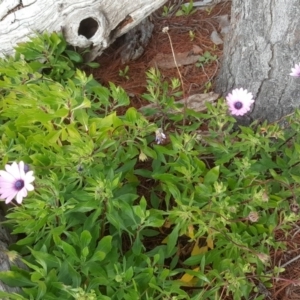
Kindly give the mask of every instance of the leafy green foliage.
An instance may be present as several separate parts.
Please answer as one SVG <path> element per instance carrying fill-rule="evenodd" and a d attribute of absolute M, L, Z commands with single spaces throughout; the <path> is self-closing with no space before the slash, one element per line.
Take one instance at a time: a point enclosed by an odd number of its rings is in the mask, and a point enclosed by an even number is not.
<path fill-rule="evenodd" d="M 170 14 L 171 16 L 171 14 L 174 9 L 174 7 L 175 5 L 168 4 L 170 5 L 166 6 L 168 5 L 163 6 L 162 18 L 163 17 L 168 17 Z"/>
<path fill-rule="evenodd" d="M 16 48 L 16 60 L 21 58 L 28 61 L 33 73 L 36 72 L 47 75 L 47 77 L 57 81 L 64 80 L 73 77 L 75 73 L 75 67 L 83 64 L 83 58 L 84 52 L 81 54 L 69 48 L 65 40 L 61 34 L 53 33 L 49 34 L 42 34 L 38 35 L 27 42 L 19 44 Z M 98 67 L 98 63 L 85 63 L 91 67 Z M 28 73 L 29 80 L 32 73 Z"/>
<path fill-rule="evenodd" d="M 124 69 L 125 70 L 121 70 L 120 68 L 119 72 L 119 76 L 127 80 L 129 80 L 129 76 L 128 74 L 129 70 L 129 66 L 127 64 Z"/>
<path fill-rule="evenodd" d="M 190 15 L 196 12 L 196 9 L 192 8 L 194 7 L 194 3 L 193 0 L 190 0 L 190 2 L 186 4 L 182 4 L 180 9 L 177 11 L 175 15 L 178 16 L 179 16 L 186 15 L 184 16 Z"/>
<path fill-rule="evenodd" d="M 253 123 L 248 127 L 236 125 L 235 119 L 228 115 L 226 105 L 221 98 L 216 105 L 207 104 L 207 111 L 202 113 L 186 110 L 186 123 L 182 126 L 183 115 L 174 113 L 177 107 L 174 100 L 181 95 L 179 81 L 175 78 L 169 83 L 164 81 L 159 71 L 152 69 L 148 72 L 147 92 L 143 97 L 154 104 L 161 117 L 153 123 L 154 110 L 145 112 L 146 117 L 135 109 L 130 107 L 122 116 L 116 113 L 116 108 L 130 104 L 126 92 L 112 83 L 108 88 L 101 85 L 90 76 L 75 68 L 75 63 L 81 62 L 77 53 L 69 52 L 63 38 L 54 34 L 40 36 L 18 47 L 15 57 L 0 60 L 0 147 L 2 169 L 6 163 L 23 160 L 33 169 L 36 177 L 35 190 L 24 200 L 22 205 L 12 207 L 7 215 L 7 224 L 19 238 L 10 250 L 17 251 L 28 269 L 24 270 L 14 267 L 9 271 L 0 273 L 0 279 L 7 284 L 22 287 L 22 295 L 0 292 L 0 296 L 12 299 L 148 299 L 219 299 L 221 295 L 231 295 L 235 300 L 246 299 L 261 284 L 270 287 L 274 277 L 278 276 L 278 269 L 274 269 L 268 258 L 271 249 L 284 249 L 284 245 L 275 241 L 274 229 L 286 230 L 299 217 L 290 209 L 298 205 L 299 193 L 300 114 L 297 110 L 292 116 L 286 119 L 286 130 L 277 124 Z M 169 142 L 156 146 L 154 132 L 162 126 Z"/>
<path fill-rule="evenodd" d="M 196 64 L 197 67 L 202 67 L 207 64 L 208 64 L 216 60 L 217 60 L 217 56 L 216 55 L 212 55 L 209 51 L 205 51 L 203 55 L 200 56 L 197 63 Z"/>
<path fill-rule="evenodd" d="M 158 113 L 164 117 L 171 118 L 179 120 L 182 120 L 182 116 L 175 116 L 169 113 L 173 110 L 178 110 L 178 104 L 175 103 L 175 99 L 183 94 L 179 89 L 180 87 L 180 81 L 176 78 L 172 78 L 171 85 L 166 81 L 164 81 L 160 72 L 160 71 L 154 68 L 150 68 L 146 74 L 148 79 L 147 80 L 147 93 L 143 94 L 143 98 L 155 105 L 154 108 L 147 108 L 143 109 L 143 113 L 147 116 L 152 116 Z"/>

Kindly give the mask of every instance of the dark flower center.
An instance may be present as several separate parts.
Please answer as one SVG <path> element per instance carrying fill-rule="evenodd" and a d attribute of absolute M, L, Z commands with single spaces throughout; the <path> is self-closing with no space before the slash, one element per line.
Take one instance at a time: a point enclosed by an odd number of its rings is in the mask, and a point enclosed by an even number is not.
<path fill-rule="evenodd" d="M 234 104 L 235 109 L 239 109 L 238 110 L 242 108 L 243 105 L 242 102 L 238 101 L 234 103 Z"/>
<path fill-rule="evenodd" d="M 24 187 L 24 180 L 20 180 L 22 179 L 18 180 L 17 180 L 14 185 L 15 189 L 19 191 Z"/>

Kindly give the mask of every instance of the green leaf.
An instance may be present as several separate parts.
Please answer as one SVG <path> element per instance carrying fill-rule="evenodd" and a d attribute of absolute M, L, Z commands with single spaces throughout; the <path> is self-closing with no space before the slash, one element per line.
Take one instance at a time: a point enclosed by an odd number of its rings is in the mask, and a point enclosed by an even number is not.
<path fill-rule="evenodd" d="M 133 253 L 137 256 L 139 256 L 140 255 L 142 250 L 142 246 L 143 246 L 139 236 L 137 236 L 132 246 L 132 248 L 131 248 Z"/>
<path fill-rule="evenodd" d="M 137 121 L 138 117 L 138 116 L 137 112 L 135 108 L 132 107 L 130 108 L 126 111 L 126 115 L 125 115 L 127 120 L 131 122 L 131 123 L 135 123 Z"/>
<path fill-rule="evenodd" d="M 218 166 L 215 167 L 208 171 L 204 178 L 204 183 L 207 184 L 211 184 L 218 180 L 219 176 L 219 171 L 220 167 Z"/>
<path fill-rule="evenodd" d="M 184 15 L 184 12 L 182 10 L 178 10 L 175 15 L 176 16 L 180 16 Z"/>
<path fill-rule="evenodd" d="M 177 224 L 170 235 L 168 236 L 167 249 L 167 257 L 171 256 L 174 252 L 175 246 L 176 246 L 180 228 L 179 224 Z"/>
<path fill-rule="evenodd" d="M 86 63 L 86 65 L 92 68 L 96 68 L 100 67 L 100 64 L 95 62 L 90 62 Z"/>
<path fill-rule="evenodd" d="M 76 110 L 85 108 L 89 108 L 91 107 L 91 103 L 89 99 L 88 98 L 84 98 L 83 102 L 79 105 L 78 106 L 73 108 L 72 111 L 74 112 Z"/>
<path fill-rule="evenodd" d="M 163 173 L 165 174 L 154 174 L 153 177 L 155 179 L 161 180 L 162 182 L 166 183 L 166 184 L 170 182 L 170 183 L 177 184 L 178 182 L 178 176 L 173 174 Z"/>
<path fill-rule="evenodd" d="M 206 254 L 200 254 L 198 255 L 194 255 L 190 257 L 184 261 L 184 264 L 188 266 L 194 266 L 199 264 L 202 260 L 205 255 Z"/>
<path fill-rule="evenodd" d="M 68 263 L 68 269 L 70 277 L 70 278 L 72 281 L 74 286 L 80 286 L 81 282 L 81 278 L 82 279 L 80 275 L 74 268 L 72 265 L 73 264 Z"/>
<path fill-rule="evenodd" d="M 103 251 L 96 251 L 91 259 L 91 261 L 103 261 L 105 259 L 106 255 Z"/>
<path fill-rule="evenodd" d="M 24 298 L 24 297 L 20 295 L 15 293 L 11 293 L 0 291 L 0 296 L 2 300 L 28 300 L 28 298 Z"/>
<path fill-rule="evenodd" d="M 32 236 L 28 236 L 23 239 L 18 240 L 16 244 L 19 245 L 25 245 L 33 243 L 35 241 L 36 237 Z"/>
<path fill-rule="evenodd" d="M 85 110 L 81 109 L 77 110 L 76 110 L 74 114 L 76 120 L 77 120 L 84 126 L 84 130 L 87 131 L 88 131 L 88 124 L 89 116 Z"/>
<path fill-rule="evenodd" d="M 41 300 L 45 299 L 44 296 L 46 294 L 47 288 L 45 283 L 41 281 L 39 281 L 38 284 L 38 292 L 36 298 L 36 300 L 40 300 L 41 298 Z"/>
<path fill-rule="evenodd" d="M 82 213 L 89 212 L 96 209 L 97 207 L 97 203 L 93 200 L 85 202 L 82 203 L 79 203 L 75 206 L 74 207 L 72 210 L 72 212 L 78 212 Z"/>
<path fill-rule="evenodd" d="M 37 262 L 43 267 L 46 272 L 48 270 L 46 269 L 58 268 L 60 265 L 60 263 L 57 257 L 54 256 L 45 252 L 38 251 L 32 250 L 34 249 L 28 248 L 30 249 L 33 256 L 35 257 L 36 261 Z"/>
<path fill-rule="evenodd" d="M 128 94 L 125 91 L 125 90 L 120 87 L 115 85 L 114 83 L 110 82 L 109 84 L 111 92 L 111 96 L 113 99 L 114 104 L 115 102 L 114 109 L 120 106 L 124 106 L 129 104 L 130 103 Z"/>
<path fill-rule="evenodd" d="M 97 250 L 98 250 L 102 251 L 107 254 L 111 251 L 112 247 L 112 236 L 106 236 L 101 239 L 102 240 L 98 243 Z"/>
<path fill-rule="evenodd" d="M 112 248 L 112 243 L 111 245 L 112 240 L 112 236 L 104 236 L 98 244 L 97 249 L 97 250 L 91 259 L 91 261 L 101 261 L 105 259 L 106 255 L 110 252 Z"/>
<path fill-rule="evenodd" d="M 291 174 L 291 176 L 295 182 L 299 183 L 300 181 L 300 176 L 295 175 Z"/>
<path fill-rule="evenodd" d="M 19 287 L 32 286 L 34 285 L 29 278 L 29 275 L 24 271 L 19 270 L 17 271 L 4 271 L 0 272 L 0 280 L 4 282 L 6 284 L 12 287 Z"/>
<path fill-rule="evenodd" d="M 135 165 L 137 161 L 137 159 L 131 159 L 133 160 L 124 161 L 121 167 L 116 170 L 116 173 L 119 173 L 120 172 L 124 174 L 128 172 L 133 170 Z"/>
<path fill-rule="evenodd" d="M 81 63 L 83 60 L 81 55 L 74 51 L 69 50 L 65 50 L 66 55 L 67 54 L 70 59 L 71 60 L 77 63 Z"/>
<path fill-rule="evenodd" d="M 65 253 L 71 257 L 69 258 L 72 258 L 78 261 L 78 258 L 75 248 L 69 244 L 63 241 L 60 241 L 60 248 L 62 248 Z"/>
<path fill-rule="evenodd" d="M 125 273 L 124 280 L 129 282 L 133 276 L 134 272 L 133 271 L 133 267 L 130 267 Z"/>
<path fill-rule="evenodd" d="M 90 243 L 92 239 L 92 237 L 89 231 L 85 230 L 81 233 L 80 238 L 80 245 L 81 249 L 83 249 L 90 244 Z"/>
<path fill-rule="evenodd" d="M 82 257 L 86 258 L 89 254 L 89 248 L 88 247 L 84 247 L 82 250 L 81 255 L 82 253 Z"/>
<path fill-rule="evenodd" d="M 48 134 L 48 135 L 44 137 L 44 140 L 48 142 L 48 145 L 55 144 L 59 138 L 61 133 L 61 130 L 56 130 L 58 131 L 53 131 Z"/>

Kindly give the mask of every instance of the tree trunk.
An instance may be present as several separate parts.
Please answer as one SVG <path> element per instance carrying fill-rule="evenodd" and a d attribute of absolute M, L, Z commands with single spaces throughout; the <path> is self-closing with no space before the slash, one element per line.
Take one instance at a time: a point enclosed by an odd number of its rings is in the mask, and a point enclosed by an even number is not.
<path fill-rule="evenodd" d="M 92 60 L 97 56 L 117 38 L 127 32 L 134 27 L 155 10 L 164 4 L 168 0 L 121 0 L 123 1 L 102 0 L 0 0 L 0 55 L 11 55 L 13 52 L 13 48 L 17 43 L 26 41 L 31 36 L 37 33 L 46 31 L 51 32 L 55 31 L 58 32 L 62 31 L 68 43 L 79 48 L 92 48 L 87 59 Z"/>
<path fill-rule="evenodd" d="M 300 78 L 295 78 L 290 76 L 291 68 L 300 61 L 299 49 L 300 49 L 300 0 L 232 0 L 231 27 L 230 33 L 226 37 L 224 48 L 224 56 L 221 69 L 216 82 L 216 91 L 221 94 L 225 95 L 233 89 L 241 87 L 251 92 L 256 100 L 254 108 L 249 116 L 248 122 L 256 119 L 267 119 L 270 121 L 278 120 L 284 115 L 293 111 L 295 107 L 299 107 L 300 101 Z"/>

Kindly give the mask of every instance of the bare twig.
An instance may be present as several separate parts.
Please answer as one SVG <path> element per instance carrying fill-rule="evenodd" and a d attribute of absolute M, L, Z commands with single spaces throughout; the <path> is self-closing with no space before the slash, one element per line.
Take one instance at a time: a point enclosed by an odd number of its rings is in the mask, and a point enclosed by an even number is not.
<path fill-rule="evenodd" d="M 298 255 L 287 262 L 280 266 L 282 268 L 284 268 L 290 264 L 298 260 L 299 258 L 300 260 L 300 254 Z"/>
<path fill-rule="evenodd" d="M 177 63 L 173 46 L 172 42 L 171 37 L 168 32 L 169 28 L 168 27 L 164 27 L 162 31 L 168 35 L 169 40 L 173 57 L 176 68 L 180 78 L 183 94 L 184 101 L 183 118 L 183 127 L 185 124 L 186 118 L 187 102 L 187 98 L 185 92 L 183 80 L 182 76 Z"/>

